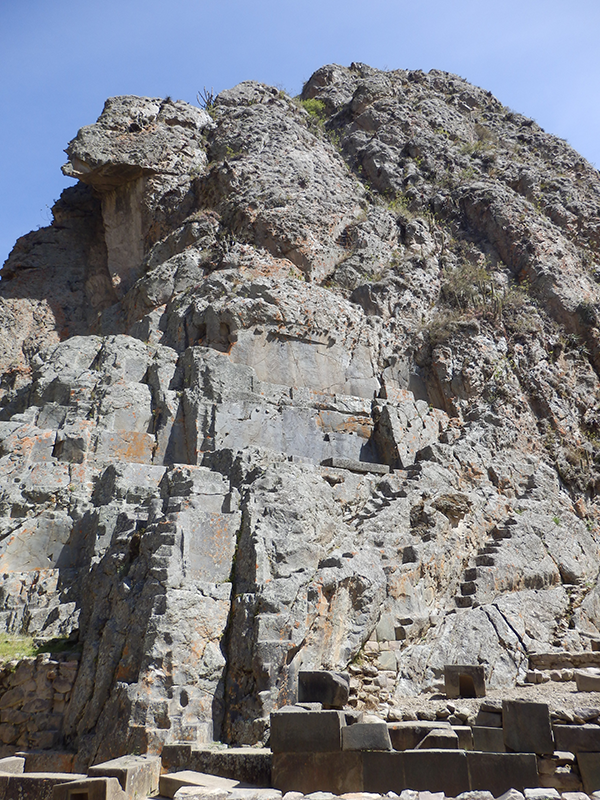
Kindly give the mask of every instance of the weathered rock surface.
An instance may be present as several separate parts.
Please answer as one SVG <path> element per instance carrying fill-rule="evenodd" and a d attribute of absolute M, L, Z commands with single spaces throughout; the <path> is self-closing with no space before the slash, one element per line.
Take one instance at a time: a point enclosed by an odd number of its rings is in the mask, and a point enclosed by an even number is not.
<path fill-rule="evenodd" d="M 20 238 L 3 268 L 0 286 L 0 624 L 9 631 L 79 637 L 82 661 L 64 712 L 63 734 L 83 764 L 178 741 L 265 742 L 270 712 L 294 698 L 298 670 L 344 670 L 376 647 L 378 692 L 372 707 L 384 713 L 399 696 L 441 688 L 447 663 L 482 663 L 490 687 L 509 686 L 525 678 L 530 652 L 587 649 L 600 634 L 599 565 L 600 396 L 599 263 L 600 177 L 571 147 L 458 77 L 438 72 L 385 72 L 357 64 L 321 68 L 307 82 L 300 100 L 251 81 L 222 93 L 207 110 L 161 99 L 126 97 L 109 99 L 98 122 L 82 129 L 69 146 L 65 173 L 80 180 L 55 204 L 53 225 Z"/>

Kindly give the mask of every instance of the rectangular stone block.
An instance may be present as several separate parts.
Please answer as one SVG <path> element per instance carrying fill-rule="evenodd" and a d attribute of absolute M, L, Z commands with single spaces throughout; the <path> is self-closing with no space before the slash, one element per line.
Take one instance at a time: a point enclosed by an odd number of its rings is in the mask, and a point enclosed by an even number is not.
<path fill-rule="evenodd" d="M 52 796 L 52 800 L 125 800 L 126 796 L 119 782 L 116 778 L 97 777 L 74 781 L 70 783 L 64 783 L 54 786 Z"/>
<path fill-rule="evenodd" d="M 457 734 L 458 740 L 458 748 L 464 750 L 471 750 L 475 749 L 474 747 L 472 730 L 470 726 L 466 725 L 460 726 L 456 725 L 451 728 Z"/>
<path fill-rule="evenodd" d="M 454 797 L 470 789 L 467 761 L 467 753 L 459 750 L 423 750 L 403 751 L 404 771 L 406 786 L 417 791 L 444 792 L 447 796 Z"/>
<path fill-rule="evenodd" d="M 161 797 L 174 798 L 176 792 L 182 787 L 187 786 L 215 789 L 222 789 L 227 792 L 231 789 L 239 786 L 239 781 L 229 778 L 224 778 L 190 770 L 186 770 L 178 772 L 161 775 L 159 781 L 159 793 Z"/>
<path fill-rule="evenodd" d="M 600 790 L 600 752 L 579 752 L 577 755 L 577 762 L 583 785 L 584 791 L 589 795 Z"/>
<path fill-rule="evenodd" d="M 43 772 L 72 773 L 75 759 L 75 754 L 71 752 L 57 751 L 50 750 L 42 751 L 29 751 L 15 754 L 25 758 L 25 772 Z"/>
<path fill-rule="evenodd" d="M 473 750 L 477 751 L 499 753 L 507 752 L 504 742 L 504 736 L 502 728 L 475 726 L 472 728 L 473 742 Z"/>
<path fill-rule="evenodd" d="M 273 753 L 272 786 L 284 793 L 292 791 L 308 794 L 318 791 L 331 792 L 337 795 L 352 792 L 359 792 L 363 790 L 363 754 L 358 752 L 339 752 L 321 753 Z"/>
<path fill-rule="evenodd" d="M 179 771 L 191 764 L 192 746 L 189 744 L 176 743 L 178 744 L 166 744 L 163 748 L 161 755 L 162 764 L 165 771 Z"/>
<path fill-rule="evenodd" d="M 26 773 L 22 774 L 7 774 L 0 776 L 0 796 L 4 800 L 51 800 L 54 787 L 70 780 L 86 778 L 84 775 L 64 775 L 53 773 Z"/>
<path fill-rule="evenodd" d="M 450 728 L 450 724 L 442 721 L 402 721 L 387 724 L 392 746 L 395 750 L 402 751 L 415 749 L 420 742 L 433 730 L 445 727 Z"/>
<path fill-rule="evenodd" d="M 527 753 L 485 753 L 473 751 L 466 753 L 469 775 L 470 787 L 472 791 L 489 790 L 496 798 L 512 788 L 522 792 L 526 788 L 533 788 L 539 786 L 539 780 L 537 770 L 536 755 Z"/>
<path fill-rule="evenodd" d="M 404 752 L 379 752 L 363 752 L 363 792 L 376 793 L 383 795 L 390 791 L 400 794 L 407 786 L 404 771 Z"/>
<path fill-rule="evenodd" d="M 356 723 L 349 726 L 342 727 L 342 749 L 351 751 L 362 750 L 388 751 L 392 749 L 389 733 L 386 723 L 382 722 L 380 723 Z"/>
<path fill-rule="evenodd" d="M 458 749 L 458 735 L 450 728 L 439 728 L 439 727 L 429 732 L 421 742 L 417 745 L 415 749 Z"/>
<path fill-rule="evenodd" d="M 194 748 L 184 745 L 164 746 L 161 756 L 164 769 L 181 769 L 186 768 L 213 775 L 236 779 L 241 782 L 261 787 L 272 787 L 272 752 L 269 748 L 230 747 L 224 750 L 216 750 L 212 748 Z"/>
<path fill-rule="evenodd" d="M 600 691 L 600 670 L 596 668 L 590 668 L 586 670 L 576 670 L 574 675 L 578 692 L 596 692 Z"/>
<path fill-rule="evenodd" d="M 580 725 L 564 725 L 554 724 L 553 728 L 556 750 L 574 753 L 585 752 L 600 752 L 600 727 L 588 724 Z"/>
<path fill-rule="evenodd" d="M 0 773 L 21 774 L 24 772 L 25 762 L 25 758 L 17 756 L 11 756 L 0 759 Z"/>
<path fill-rule="evenodd" d="M 502 714 L 488 711 L 484 711 L 480 709 L 476 717 L 476 726 L 489 728 L 493 727 L 498 728 L 502 728 Z"/>
<path fill-rule="evenodd" d="M 555 750 L 550 720 L 549 710 L 547 704 L 522 701 L 503 701 L 502 707 L 504 740 L 507 751 L 536 753 L 538 754 L 551 753 Z"/>
<path fill-rule="evenodd" d="M 444 670 L 445 682 L 445 690 L 447 698 L 470 697 L 484 697 L 486 692 L 485 689 L 485 675 L 483 666 L 479 665 L 446 665 Z"/>
<path fill-rule="evenodd" d="M 91 777 L 110 777 L 118 780 L 127 797 L 134 800 L 158 793 L 161 765 L 161 760 L 159 756 L 146 755 L 142 756 L 128 755 L 90 767 L 87 774 Z"/>
<path fill-rule="evenodd" d="M 298 671 L 298 702 L 316 702 L 321 703 L 324 709 L 342 709 L 348 701 L 349 693 L 349 673 L 344 673 L 322 670 L 316 671 Z"/>
<path fill-rule="evenodd" d="M 272 753 L 315 752 L 333 752 L 341 750 L 341 729 L 345 724 L 345 718 L 343 712 L 335 710 L 317 711 L 313 712 L 300 710 L 295 707 L 293 711 L 280 710 L 271 714 L 270 742 Z"/>

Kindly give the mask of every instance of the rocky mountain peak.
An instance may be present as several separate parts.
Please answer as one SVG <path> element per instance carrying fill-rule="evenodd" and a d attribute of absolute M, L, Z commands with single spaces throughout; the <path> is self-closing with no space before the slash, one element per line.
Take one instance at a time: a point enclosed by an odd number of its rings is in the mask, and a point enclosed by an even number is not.
<path fill-rule="evenodd" d="M 19 239 L 3 268 L 0 286 L 0 574 L 3 578 L 0 623 L 7 631 L 78 639 L 82 656 L 60 734 L 84 762 L 176 741 L 264 742 L 270 713 L 294 696 L 298 669 L 344 669 L 365 659 L 386 677 L 387 690 L 353 700 L 385 715 L 399 697 L 437 689 L 446 663 L 483 663 L 488 686 L 511 686 L 523 678 L 533 651 L 588 650 L 600 636 L 598 485 L 600 476 L 599 173 L 564 142 L 454 74 L 398 70 L 387 73 L 356 63 L 315 71 L 299 97 L 247 80 L 197 108 L 177 100 L 126 96 L 109 99 L 97 123 L 83 127 L 68 146 L 64 173 L 79 180 L 55 203 L 53 224 Z"/>

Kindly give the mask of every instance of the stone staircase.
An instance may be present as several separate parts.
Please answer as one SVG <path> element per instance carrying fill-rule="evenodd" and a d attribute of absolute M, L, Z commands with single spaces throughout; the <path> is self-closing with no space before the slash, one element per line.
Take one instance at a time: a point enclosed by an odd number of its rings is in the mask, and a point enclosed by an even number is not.
<path fill-rule="evenodd" d="M 460 585 L 460 594 L 455 596 L 455 605 L 461 609 L 477 607 L 481 602 L 486 589 L 494 586 L 494 567 L 496 563 L 494 556 L 502 546 L 503 541 L 512 538 L 511 528 L 517 521 L 509 518 L 503 525 L 494 526 L 488 539 L 484 546 L 479 549 L 473 559 L 473 563 L 466 567 L 463 574 L 463 580 Z"/>

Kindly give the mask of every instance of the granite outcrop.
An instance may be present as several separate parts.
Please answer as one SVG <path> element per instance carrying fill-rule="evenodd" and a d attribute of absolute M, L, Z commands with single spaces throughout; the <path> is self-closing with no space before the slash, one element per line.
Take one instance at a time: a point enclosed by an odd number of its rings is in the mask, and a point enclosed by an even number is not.
<path fill-rule="evenodd" d="M 588 651 L 600 640 L 600 533 L 597 494 L 600 478 L 600 175 L 570 146 L 461 78 L 438 71 L 381 71 L 354 64 L 320 68 L 297 98 L 250 80 L 222 93 L 201 109 L 169 98 L 110 98 L 97 122 L 81 129 L 68 147 L 65 174 L 78 180 L 55 204 L 53 224 L 20 238 L 0 272 L 0 625 L 7 631 L 80 642 L 79 669 L 61 713 L 63 743 L 77 750 L 81 767 L 129 752 L 157 752 L 169 742 L 266 742 L 271 712 L 295 700 L 298 671 L 368 667 L 386 679 L 371 707 L 384 717 L 397 697 L 441 689 L 445 664 L 480 663 L 492 688 L 524 681 L 533 652 Z"/>

